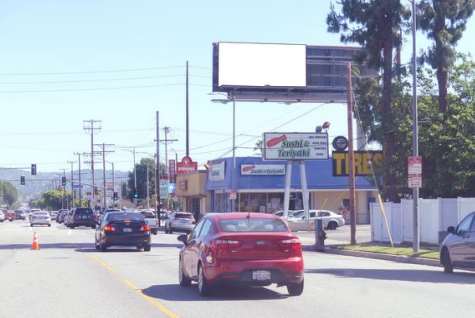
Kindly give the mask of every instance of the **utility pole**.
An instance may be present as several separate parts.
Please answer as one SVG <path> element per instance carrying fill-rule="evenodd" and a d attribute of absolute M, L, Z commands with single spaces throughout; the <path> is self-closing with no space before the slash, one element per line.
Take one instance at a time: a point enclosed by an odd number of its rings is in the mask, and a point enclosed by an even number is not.
<path fill-rule="evenodd" d="M 136 149 L 137 148 L 133 147 L 133 158 L 134 176 L 134 198 L 136 198 L 137 194 L 137 179 L 136 158 Z"/>
<path fill-rule="evenodd" d="M 164 127 L 163 130 L 164 130 L 165 138 L 161 140 L 160 141 L 164 143 L 165 147 L 165 169 L 168 177 L 167 178 L 168 182 L 170 182 L 169 168 L 168 163 L 168 144 L 171 143 L 176 142 L 179 140 L 177 139 L 168 139 L 168 134 L 170 131 L 170 127 Z"/>
<path fill-rule="evenodd" d="M 115 151 L 108 150 L 110 151 L 106 151 L 106 147 L 113 146 L 115 145 L 111 144 L 107 144 L 103 143 L 102 144 L 98 144 L 94 145 L 97 146 L 101 147 L 102 156 L 103 184 L 103 209 L 105 210 L 107 207 L 107 199 L 106 180 L 106 164 L 105 166 L 106 161 L 105 159 L 106 153 L 111 153 Z"/>
<path fill-rule="evenodd" d="M 115 175 L 114 162 L 111 162 L 112 170 L 112 185 L 113 191 L 112 195 L 113 199 L 112 202 L 113 200 L 113 204 L 115 207 L 115 201 L 114 197 L 115 191 Z"/>
<path fill-rule="evenodd" d="M 65 182 L 64 185 L 61 181 L 62 191 L 62 209 L 64 209 L 64 201 L 65 191 L 66 186 Z M 66 176 L 65 169 L 63 169 L 63 176 L 65 180 L 66 178 Z"/>
<path fill-rule="evenodd" d="M 149 173 L 148 164 L 146 164 L 146 195 L 147 209 L 151 208 L 150 207 L 150 203 L 149 205 L 150 200 L 149 186 Z"/>
<path fill-rule="evenodd" d="M 156 145 L 156 157 L 155 182 L 155 186 L 156 202 L 155 202 L 157 214 L 158 221 L 158 225 L 161 226 L 160 213 L 160 153 L 159 149 L 160 141 L 159 115 L 159 111 L 156 111 L 156 139 L 155 137 Z"/>
<path fill-rule="evenodd" d="M 416 44 L 416 1 L 414 0 L 412 2 L 412 34 L 413 54 L 412 58 L 413 78 L 412 84 L 413 96 L 412 100 L 413 134 L 413 141 L 412 139 L 413 147 L 413 156 L 419 156 L 418 134 L 418 120 L 417 97 L 417 73 Z M 413 252 L 419 252 L 420 246 L 419 217 L 418 205 L 419 193 L 419 188 L 414 186 L 413 191 Z"/>
<path fill-rule="evenodd" d="M 92 207 L 94 210 L 95 206 L 95 185 L 94 164 L 94 134 L 95 132 L 100 130 L 101 128 L 101 121 L 99 120 L 94 120 L 90 119 L 92 120 L 84 120 L 83 123 L 83 129 L 90 133 L 90 147 L 91 153 L 90 151 L 91 161 L 91 167 L 92 189 L 92 201 L 93 205 Z"/>
<path fill-rule="evenodd" d="M 186 61 L 186 155 L 188 158 L 189 154 L 189 68 L 188 61 Z"/>
<path fill-rule="evenodd" d="M 356 244 L 356 224 L 355 201 L 355 164 L 354 160 L 353 139 L 353 104 L 352 81 L 352 65 L 350 61 L 347 66 L 347 111 L 348 133 L 348 146 L 349 174 L 349 200 L 351 232 L 351 243 L 352 245 Z"/>
<path fill-rule="evenodd" d="M 74 193 L 74 189 L 73 185 L 74 181 L 73 170 L 74 170 L 73 165 L 74 165 L 74 161 L 66 161 L 70 164 L 71 168 L 70 176 L 71 192 L 71 202 L 70 207 L 73 208 L 74 206 L 74 197 L 75 199 Z"/>
<path fill-rule="evenodd" d="M 81 153 L 73 153 L 78 156 L 78 174 L 79 192 L 79 197 L 80 207 L 82 204 L 82 191 L 81 174 Z"/>

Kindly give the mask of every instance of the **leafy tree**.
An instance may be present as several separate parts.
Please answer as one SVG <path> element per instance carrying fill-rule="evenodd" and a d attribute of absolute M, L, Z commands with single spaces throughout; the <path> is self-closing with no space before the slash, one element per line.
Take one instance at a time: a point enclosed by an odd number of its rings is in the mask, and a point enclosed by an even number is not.
<path fill-rule="evenodd" d="M 462 36 L 469 18 L 473 13 L 475 6 L 475 0 L 423 0 L 418 5 L 418 27 L 433 41 L 433 45 L 422 56 L 422 61 L 427 61 L 436 72 L 438 87 L 438 99 L 440 112 L 447 113 L 448 105 L 447 90 L 449 69 L 453 66 L 456 56 L 455 46 Z"/>
<path fill-rule="evenodd" d="M 451 79 L 449 90 L 448 100 L 452 106 L 444 116 L 439 113 L 437 96 L 434 92 L 436 78 L 432 69 L 422 67 L 418 72 L 418 86 L 420 90 L 419 107 L 420 143 L 420 152 L 423 158 L 423 187 L 420 194 L 424 197 L 436 197 L 475 196 L 475 138 L 475 63 L 466 56 L 460 56 L 454 66 L 449 72 Z M 393 167 L 380 167 L 376 169 L 377 176 L 384 176 L 384 169 L 390 168 L 395 180 L 397 197 L 402 197 L 410 194 L 410 190 L 407 186 L 407 157 L 411 152 L 412 133 L 411 128 L 412 120 L 409 107 L 411 99 L 410 83 L 411 79 L 406 76 L 402 78 L 401 85 L 394 85 L 394 100 L 391 107 L 396 111 L 392 125 L 398 142 L 395 148 L 395 159 Z M 355 93 L 358 101 L 358 110 L 364 130 L 368 133 L 369 140 L 382 142 L 384 136 L 381 125 L 382 113 L 373 110 L 381 97 L 379 93 L 380 87 L 375 79 L 366 79 L 359 82 Z"/>
<path fill-rule="evenodd" d="M 34 207 L 36 207 L 44 209 L 57 210 L 61 209 L 62 207 L 66 207 L 67 203 L 71 201 L 72 197 L 71 193 L 66 191 L 58 190 L 51 190 L 46 192 L 42 193 L 41 198 L 30 203 Z M 83 204 L 88 201 L 83 200 Z"/>
<path fill-rule="evenodd" d="M 0 181 L 0 200 L 1 204 L 5 204 L 9 207 L 11 207 L 18 199 L 18 194 L 17 190 L 10 182 L 4 181 Z"/>
<path fill-rule="evenodd" d="M 402 34 L 401 29 L 404 25 L 404 21 L 408 20 L 410 16 L 410 10 L 403 6 L 400 0 L 342 0 L 338 2 L 341 10 L 337 12 L 333 3 L 327 18 L 328 32 L 341 33 L 341 41 L 345 43 L 357 43 L 363 47 L 363 53 L 359 58 L 370 66 L 382 70 L 382 89 L 374 92 L 383 95 L 373 107 L 381 114 L 380 126 L 383 136 L 382 140 L 386 166 L 384 178 L 386 187 L 385 192 L 388 199 L 395 200 L 397 196 L 396 191 L 396 177 L 392 168 L 397 159 L 395 155 L 396 137 L 393 125 L 395 113 L 392 108 L 393 49 L 400 47 L 402 42 Z"/>
<path fill-rule="evenodd" d="M 155 192 L 155 173 L 156 169 L 154 160 L 149 158 L 142 158 L 135 168 L 137 177 L 137 190 L 138 199 L 146 199 L 147 189 L 146 185 L 147 183 L 147 172 L 148 170 L 149 186 L 150 199 Z M 128 198 L 133 200 L 134 196 L 134 188 L 135 184 L 134 175 L 134 171 L 129 172 L 127 186 L 128 184 Z M 164 164 L 160 164 L 160 173 L 162 176 L 166 174 L 166 169 Z"/>

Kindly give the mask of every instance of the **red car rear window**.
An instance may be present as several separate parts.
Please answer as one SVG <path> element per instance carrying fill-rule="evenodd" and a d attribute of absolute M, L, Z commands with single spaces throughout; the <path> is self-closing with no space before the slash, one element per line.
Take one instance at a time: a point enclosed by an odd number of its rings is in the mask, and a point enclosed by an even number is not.
<path fill-rule="evenodd" d="M 284 222 L 279 219 L 265 218 L 244 218 L 242 219 L 230 219 L 222 220 L 218 221 L 220 227 L 223 232 L 288 232 L 288 227 Z"/>

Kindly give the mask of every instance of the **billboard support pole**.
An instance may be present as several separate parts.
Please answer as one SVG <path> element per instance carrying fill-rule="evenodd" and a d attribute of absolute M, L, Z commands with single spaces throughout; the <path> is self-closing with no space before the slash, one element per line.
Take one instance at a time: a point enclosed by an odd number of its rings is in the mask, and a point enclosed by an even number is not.
<path fill-rule="evenodd" d="M 309 194 L 307 182 L 306 170 L 305 165 L 305 161 L 301 159 L 300 164 L 300 174 L 302 191 L 302 195 L 303 205 L 305 217 L 308 222 L 309 219 Z"/>
<path fill-rule="evenodd" d="M 290 196 L 291 179 L 292 169 L 292 163 L 289 159 L 289 161 L 287 161 L 286 171 L 285 182 L 284 201 L 284 218 L 288 217 L 289 206 Z"/>
<path fill-rule="evenodd" d="M 348 70 L 347 85 L 347 112 L 348 130 L 348 134 L 349 174 L 349 205 L 350 213 L 351 235 L 351 243 L 352 245 L 356 244 L 356 230 L 355 195 L 355 164 L 354 160 L 353 139 L 353 104 L 352 83 L 352 79 L 351 77 L 352 65 L 350 61 L 347 66 Z"/>

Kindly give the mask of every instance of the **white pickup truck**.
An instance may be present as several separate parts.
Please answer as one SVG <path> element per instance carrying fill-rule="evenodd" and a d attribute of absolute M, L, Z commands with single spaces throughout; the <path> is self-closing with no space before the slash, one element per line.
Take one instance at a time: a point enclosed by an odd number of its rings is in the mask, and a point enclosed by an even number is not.
<path fill-rule="evenodd" d="M 154 211 L 152 210 L 143 210 L 139 212 L 144 216 L 145 220 L 145 221 L 150 228 L 151 229 L 151 233 L 155 235 L 158 233 L 158 220 Z"/>

